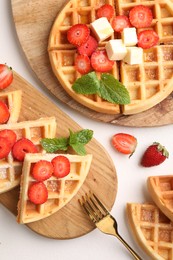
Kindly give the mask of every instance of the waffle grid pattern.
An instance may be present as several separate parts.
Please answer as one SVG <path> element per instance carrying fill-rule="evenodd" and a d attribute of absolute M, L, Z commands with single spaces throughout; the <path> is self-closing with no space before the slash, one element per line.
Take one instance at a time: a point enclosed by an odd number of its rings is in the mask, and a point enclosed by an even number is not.
<path fill-rule="evenodd" d="M 6 129 L 10 129 L 14 131 L 15 132 L 17 136 L 17 141 L 21 138 L 27 138 L 31 140 L 38 148 L 39 153 L 40 152 L 44 152 L 40 144 L 40 140 L 45 137 L 49 138 L 53 138 L 55 136 L 56 128 L 56 122 L 54 117 L 50 118 L 43 118 L 38 120 L 32 121 L 28 121 L 10 124 L 2 125 L 0 125 L 0 130 Z M 13 188 L 19 184 L 22 171 L 22 165 L 24 164 L 14 159 L 11 152 L 10 152 L 7 158 L 0 160 L 0 193 L 2 193 Z"/>
<path fill-rule="evenodd" d="M 9 119 L 7 123 L 14 123 L 18 121 L 19 116 L 21 107 L 21 103 L 22 91 L 18 90 L 14 91 L 8 92 L 4 92 L 0 93 L 0 101 L 2 101 L 6 104 L 9 109 L 10 115 Z"/>
<path fill-rule="evenodd" d="M 130 210 L 132 217 L 134 226 L 132 228 L 136 229 L 137 235 L 142 244 L 144 242 L 143 246 L 147 248 L 150 252 L 154 259 L 163 259 L 172 260 L 173 258 L 173 223 L 155 206 L 151 204 L 130 204 Z"/>
<path fill-rule="evenodd" d="M 28 188 L 32 183 L 37 181 L 31 176 L 31 170 L 33 166 L 37 161 L 42 160 L 46 160 L 50 161 L 59 154 L 44 154 L 46 155 L 35 154 L 31 155 L 27 154 L 25 158 L 24 164 L 23 168 L 25 173 L 22 177 L 22 183 L 25 184 L 21 186 L 20 199 L 18 207 L 19 211 L 18 216 L 18 221 L 21 223 L 29 223 L 48 216 L 57 211 L 70 201 L 77 192 L 83 183 L 88 173 L 90 167 L 92 156 L 90 155 L 83 156 L 73 155 L 63 155 L 67 157 L 70 161 L 70 173 L 66 177 L 59 179 L 53 176 L 44 182 L 48 190 L 48 200 L 43 204 L 39 205 L 35 205 L 29 201 L 27 193 L 28 192 Z"/>

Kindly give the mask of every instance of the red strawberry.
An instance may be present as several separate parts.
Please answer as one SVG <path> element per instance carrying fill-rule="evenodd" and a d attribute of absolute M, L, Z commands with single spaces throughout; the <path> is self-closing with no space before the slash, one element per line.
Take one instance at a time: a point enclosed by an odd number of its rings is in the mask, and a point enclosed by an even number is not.
<path fill-rule="evenodd" d="M 169 156 L 169 154 L 165 147 L 160 144 L 156 142 L 155 142 L 151 145 L 150 145 L 144 153 L 141 161 L 141 165 L 145 167 L 149 167 L 159 165 L 165 161 Z"/>
<path fill-rule="evenodd" d="M 115 12 L 113 6 L 110 5 L 110 4 L 106 4 L 102 6 L 97 10 L 97 18 L 105 17 L 109 20 L 113 17 Z"/>
<path fill-rule="evenodd" d="M 10 116 L 10 113 L 8 108 L 6 104 L 2 101 L 0 101 L 0 124 L 3 124 L 7 122 Z"/>
<path fill-rule="evenodd" d="M 89 36 L 88 40 L 83 44 L 77 48 L 79 54 L 84 55 L 84 54 L 88 56 L 92 56 L 90 55 L 95 51 L 98 46 L 98 42 L 97 41 L 94 37 L 90 36 Z"/>
<path fill-rule="evenodd" d="M 153 30 L 143 30 L 145 31 L 141 31 L 138 35 L 138 46 L 144 49 L 147 49 L 152 47 L 156 45 L 157 45 L 158 41 L 159 41 L 159 37 L 155 31 Z"/>
<path fill-rule="evenodd" d="M 13 146 L 16 141 L 17 137 L 15 132 L 9 129 L 3 129 L 5 130 L 0 130 L 0 137 L 3 137 L 7 139 L 10 143 L 11 147 Z"/>
<path fill-rule="evenodd" d="M 13 75 L 12 68 L 7 66 L 6 64 L 0 64 L 0 89 L 4 89 L 6 88 L 12 83 L 13 79 Z"/>
<path fill-rule="evenodd" d="M 91 71 L 91 63 L 89 57 L 86 55 L 77 55 L 75 61 L 75 68 L 79 73 L 84 74 L 85 74 Z"/>
<path fill-rule="evenodd" d="M 91 64 L 94 70 L 100 72 L 107 72 L 111 70 L 114 64 L 114 61 L 109 60 L 109 59 L 105 50 L 100 50 L 96 51 L 92 54 L 91 59 Z"/>
<path fill-rule="evenodd" d="M 3 137 L 0 137 L 0 159 L 6 158 L 10 152 L 11 150 L 11 146 L 10 141 Z"/>
<path fill-rule="evenodd" d="M 130 22 L 134 27 L 139 28 L 146 28 L 150 26 L 152 26 L 151 25 L 153 18 L 152 12 L 147 6 L 141 5 L 137 5 L 130 10 L 129 14 L 129 18 Z"/>
<path fill-rule="evenodd" d="M 42 204 L 46 202 L 48 198 L 48 191 L 44 183 L 42 182 L 35 182 L 29 187 L 28 192 L 28 196 L 30 201 L 35 204 Z"/>
<path fill-rule="evenodd" d="M 13 157 L 19 161 L 23 161 L 26 153 L 36 153 L 38 152 L 37 148 L 33 143 L 33 142 L 26 138 L 22 138 L 18 140 L 14 145 L 12 149 L 12 151 Z"/>
<path fill-rule="evenodd" d="M 131 25 L 128 17 L 124 15 L 121 15 L 114 17 L 112 21 L 112 28 L 117 32 L 122 32 L 124 28 L 128 28 L 132 26 Z"/>
<path fill-rule="evenodd" d="M 88 25 L 82 24 L 76 24 L 72 26 L 67 32 L 67 38 L 70 43 L 74 45 L 79 46 L 85 43 L 87 40 L 90 34 L 90 29 L 86 26 Z"/>
<path fill-rule="evenodd" d="M 53 166 L 51 162 L 45 160 L 42 160 L 38 161 L 38 162 L 34 164 L 32 171 L 32 173 L 31 173 L 34 178 L 38 181 L 43 181 L 50 178 L 52 176 L 53 170 Z"/>
<path fill-rule="evenodd" d="M 132 155 L 134 152 L 136 148 L 137 144 L 137 139 L 133 136 L 129 134 L 123 133 L 117 133 L 119 134 L 115 134 L 112 138 L 112 144 L 116 150 L 117 150 L 122 153 L 124 154 L 128 154 Z"/>
<path fill-rule="evenodd" d="M 62 178 L 69 174 L 70 172 L 70 162 L 68 158 L 64 156 L 60 155 L 53 158 L 52 162 L 54 169 L 53 175 L 57 177 L 58 178 Z"/>

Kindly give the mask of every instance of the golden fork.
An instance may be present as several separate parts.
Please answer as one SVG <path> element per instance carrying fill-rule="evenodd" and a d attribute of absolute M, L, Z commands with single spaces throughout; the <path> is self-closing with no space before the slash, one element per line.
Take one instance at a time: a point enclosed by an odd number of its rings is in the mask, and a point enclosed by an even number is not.
<path fill-rule="evenodd" d="M 79 202 L 86 212 L 90 218 L 94 223 L 98 229 L 104 233 L 115 236 L 118 238 L 129 251 L 133 256 L 135 258 L 133 259 L 142 260 L 142 259 L 127 243 L 119 234 L 118 231 L 117 222 L 114 218 L 108 211 L 105 207 L 100 201 L 94 194 L 90 192 L 89 194 L 85 194 L 80 200 L 79 198 Z"/>

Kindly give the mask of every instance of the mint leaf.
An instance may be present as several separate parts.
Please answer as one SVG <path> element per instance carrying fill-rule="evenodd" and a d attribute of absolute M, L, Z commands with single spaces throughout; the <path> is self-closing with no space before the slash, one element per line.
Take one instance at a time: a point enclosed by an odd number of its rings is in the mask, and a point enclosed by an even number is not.
<path fill-rule="evenodd" d="M 93 131 L 91 130 L 86 129 L 76 132 L 75 133 L 70 130 L 70 135 L 69 142 L 70 146 L 72 144 L 76 144 L 76 143 L 85 145 L 86 144 L 91 140 L 93 136 Z"/>
<path fill-rule="evenodd" d="M 81 155 L 85 155 L 86 153 L 86 152 L 85 148 L 83 144 L 71 144 L 71 146 L 77 154 Z"/>
<path fill-rule="evenodd" d="M 89 73 L 84 75 L 75 81 L 76 82 L 72 85 L 72 89 L 77 93 L 82 94 L 96 94 L 100 86 L 100 85 L 99 81 L 95 72 L 91 72 Z"/>
<path fill-rule="evenodd" d="M 130 102 L 130 98 L 128 90 L 127 90 L 123 84 L 116 79 L 111 74 L 103 73 L 101 77 L 100 84 L 99 95 L 104 99 L 112 103 L 121 104 L 129 104 Z"/>
<path fill-rule="evenodd" d="M 51 153 L 53 153 L 57 151 L 58 150 L 66 151 L 68 148 L 68 138 L 43 138 L 40 142 L 42 146 L 46 152 Z"/>

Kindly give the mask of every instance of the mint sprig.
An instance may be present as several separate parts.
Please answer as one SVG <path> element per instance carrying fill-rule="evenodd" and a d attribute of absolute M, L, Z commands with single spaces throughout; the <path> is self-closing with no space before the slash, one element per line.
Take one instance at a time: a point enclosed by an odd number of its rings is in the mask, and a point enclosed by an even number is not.
<path fill-rule="evenodd" d="M 75 82 L 72 86 L 72 89 L 77 93 L 86 95 L 89 94 L 97 94 L 102 98 L 107 101 L 111 103 L 120 104 L 129 104 L 130 102 L 130 96 L 128 91 L 124 85 L 116 79 L 115 80 L 114 76 L 108 73 L 102 73 L 101 75 L 101 79 L 98 79 L 96 74 L 95 72 L 91 72 L 82 76 L 78 79 Z"/>
<path fill-rule="evenodd" d="M 57 152 L 58 150 L 67 151 L 68 147 L 71 146 L 76 153 L 80 155 L 84 155 L 86 154 L 85 145 L 92 139 L 93 135 L 93 131 L 88 129 L 83 129 L 83 130 L 76 132 L 74 132 L 70 130 L 70 134 L 68 138 L 42 138 L 40 142 L 44 150 L 46 150 L 46 152 L 51 153 Z"/>

